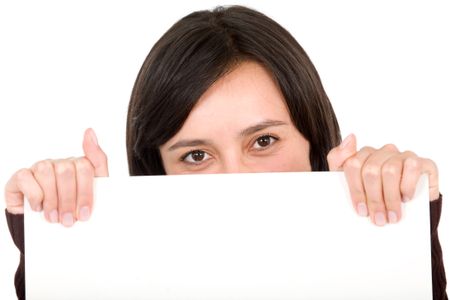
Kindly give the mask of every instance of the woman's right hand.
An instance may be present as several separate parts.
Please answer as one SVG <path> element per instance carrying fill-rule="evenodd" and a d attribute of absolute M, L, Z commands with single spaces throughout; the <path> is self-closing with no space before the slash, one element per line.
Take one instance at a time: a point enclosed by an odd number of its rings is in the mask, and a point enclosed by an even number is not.
<path fill-rule="evenodd" d="M 107 157 L 98 144 L 96 136 L 92 129 L 87 129 L 84 134 L 83 147 L 85 156 L 81 157 L 55 160 L 49 159 L 37 162 L 29 169 L 20 169 L 10 178 L 5 187 L 6 210 L 11 214 L 24 214 L 24 197 L 28 199 L 31 208 L 35 211 L 39 212 L 43 210 L 46 219 L 53 224 L 59 222 L 67 227 L 72 226 L 77 220 L 84 221 L 88 220 L 92 212 L 93 198 L 93 177 L 108 177 Z"/>

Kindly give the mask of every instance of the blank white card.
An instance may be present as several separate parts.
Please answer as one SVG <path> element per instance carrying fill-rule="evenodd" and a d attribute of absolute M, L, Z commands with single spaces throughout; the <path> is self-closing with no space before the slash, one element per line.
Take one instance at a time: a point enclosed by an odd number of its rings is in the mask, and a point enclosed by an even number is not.
<path fill-rule="evenodd" d="M 303 173 L 225 174 L 215 175 L 151 176 L 95 179 L 95 204 L 92 217 L 88 222 L 78 222 L 71 228 L 45 222 L 42 214 L 26 211 L 25 222 L 26 246 L 26 287 L 27 299 L 305 299 L 432 299 L 428 183 L 426 177 L 422 177 L 413 200 L 403 206 L 403 218 L 398 224 L 377 227 L 367 219 L 357 215 L 351 204 L 344 173 L 318 172 Z"/>

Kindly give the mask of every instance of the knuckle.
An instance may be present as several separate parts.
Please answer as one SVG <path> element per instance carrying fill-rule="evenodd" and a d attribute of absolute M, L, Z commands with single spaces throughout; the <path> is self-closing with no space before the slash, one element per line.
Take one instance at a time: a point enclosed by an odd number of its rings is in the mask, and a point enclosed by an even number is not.
<path fill-rule="evenodd" d="M 35 170 L 35 172 L 45 175 L 47 175 L 51 174 L 51 169 L 52 171 L 53 166 L 50 160 L 45 160 L 41 161 L 38 161 L 40 162 L 36 163 L 34 168 Z"/>
<path fill-rule="evenodd" d="M 351 198 L 354 203 L 366 202 L 366 196 L 364 190 L 363 190 L 359 187 L 357 187 L 353 186 L 351 192 Z"/>
<path fill-rule="evenodd" d="M 360 152 L 366 152 L 371 153 L 375 151 L 376 150 L 372 147 L 368 146 L 365 146 L 361 148 Z"/>
<path fill-rule="evenodd" d="M 359 159 L 356 157 L 351 157 L 344 163 L 344 167 L 345 169 L 358 170 L 362 168 L 363 164 L 363 162 Z"/>
<path fill-rule="evenodd" d="M 43 195 L 42 191 L 38 190 L 33 190 L 32 192 L 31 190 L 28 196 L 28 200 L 31 205 L 34 206 L 39 203 L 43 202 L 44 195 Z"/>
<path fill-rule="evenodd" d="M 391 162 L 387 162 L 382 166 L 382 170 L 381 171 L 383 176 L 394 177 L 398 176 L 400 173 L 400 167 L 397 163 Z"/>
<path fill-rule="evenodd" d="M 87 176 L 92 176 L 93 178 L 94 172 L 93 167 L 89 160 L 83 157 L 75 160 L 75 163 L 77 171 L 80 175 Z"/>
<path fill-rule="evenodd" d="M 408 157 L 417 157 L 417 154 L 415 152 L 408 150 L 407 150 L 403 152 L 404 155 Z"/>
<path fill-rule="evenodd" d="M 415 157 L 410 157 L 406 158 L 404 163 L 405 165 L 408 169 L 417 170 L 421 167 L 421 163 L 419 158 Z"/>
<path fill-rule="evenodd" d="M 61 160 L 63 161 L 58 162 L 55 167 L 55 171 L 59 177 L 69 178 L 72 177 L 74 173 L 74 169 L 72 164 L 71 162 L 66 160 Z"/>
<path fill-rule="evenodd" d="M 84 205 L 89 205 L 93 202 L 93 198 L 92 193 L 91 193 L 88 191 L 81 191 L 78 195 L 77 202 L 79 207 L 86 206 Z"/>
<path fill-rule="evenodd" d="M 28 202 L 29 202 L 31 207 L 34 207 L 35 203 L 39 202 L 38 201 L 37 198 L 38 197 L 34 195 L 30 195 L 28 198 Z"/>
<path fill-rule="evenodd" d="M 373 198 L 369 198 L 368 196 L 367 203 L 369 207 L 377 208 L 381 205 L 382 201 L 381 199 Z"/>
<path fill-rule="evenodd" d="M 438 167 L 436 163 L 433 160 L 427 158 L 423 159 L 424 161 L 424 163 L 426 163 L 430 165 L 433 171 L 435 171 L 437 174 L 438 170 Z"/>
<path fill-rule="evenodd" d="M 372 163 L 366 163 L 363 167 L 362 174 L 364 178 L 371 180 L 380 177 L 381 173 L 380 167 L 376 164 Z"/>
<path fill-rule="evenodd" d="M 398 148 L 393 144 L 389 143 L 391 144 L 388 144 L 384 145 L 381 149 L 390 151 L 394 152 L 398 152 Z"/>
<path fill-rule="evenodd" d="M 400 192 L 404 200 L 406 198 L 410 199 L 413 196 L 415 191 L 413 190 L 415 189 L 410 186 L 408 186 L 402 185 L 404 186 L 400 186 Z"/>
<path fill-rule="evenodd" d="M 26 168 L 21 168 L 23 169 L 19 169 L 16 173 L 16 177 L 18 181 L 25 181 L 29 176 L 30 170 Z"/>

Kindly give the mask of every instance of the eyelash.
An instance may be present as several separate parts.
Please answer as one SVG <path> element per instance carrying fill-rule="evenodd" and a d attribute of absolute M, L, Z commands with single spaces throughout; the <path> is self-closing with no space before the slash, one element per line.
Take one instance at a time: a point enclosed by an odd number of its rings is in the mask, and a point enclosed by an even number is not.
<path fill-rule="evenodd" d="M 195 150 L 190 151 L 186 153 L 180 157 L 180 161 L 191 165 L 199 165 L 206 161 L 204 160 L 200 161 L 196 163 L 197 162 L 192 162 L 186 161 L 186 158 L 190 155 L 194 154 L 196 152 L 201 152 L 207 155 L 211 156 L 210 154 L 203 150 L 199 149 L 195 149 Z"/>
<path fill-rule="evenodd" d="M 263 151 L 270 147 L 271 146 L 279 140 L 279 138 L 271 134 L 262 134 L 253 140 L 250 147 L 256 151 Z M 196 163 L 194 162 L 190 162 L 186 161 L 187 157 L 188 157 L 196 152 L 200 152 L 205 154 L 209 156 L 211 156 L 209 153 L 203 150 L 199 149 L 195 149 L 184 154 L 180 157 L 180 161 L 192 165 L 199 165 L 206 161 L 204 160 L 200 161 Z M 254 146 L 257 142 L 260 139 L 265 137 L 269 137 L 269 138 L 274 140 L 268 145 L 264 147 L 258 148 L 254 148 Z"/>
<path fill-rule="evenodd" d="M 255 151 L 263 151 L 270 147 L 280 139 L 272 134 L 268 133 L 267 134 L 263 134 L 254 139 L 250 145 L 250 147 L 255 149 Z M 254 146 L 257 142 L 260 139 L 265 137 L 270 137 L 268 138 L 275 140 L 268 145 L 264 147 L 258 148 L 260 149 L 254 148 Z"/>

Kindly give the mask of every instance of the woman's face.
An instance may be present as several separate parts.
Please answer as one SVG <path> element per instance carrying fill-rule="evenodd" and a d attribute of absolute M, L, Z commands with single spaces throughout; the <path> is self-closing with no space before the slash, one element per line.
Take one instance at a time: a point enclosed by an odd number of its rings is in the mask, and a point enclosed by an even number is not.
<path fill-rule="evenodd" d="M 283 95 L 267 71 L 260 65 L 254 62 L 243 62 L 231 72 L 221 78 L 204 93 L 188 117 L 181 130 L 166 143 L 159 148 L 166 174 L 217 173 L 268 172 L 310 171 L 309 150 L 309 144 L 292 123 Z"/>

